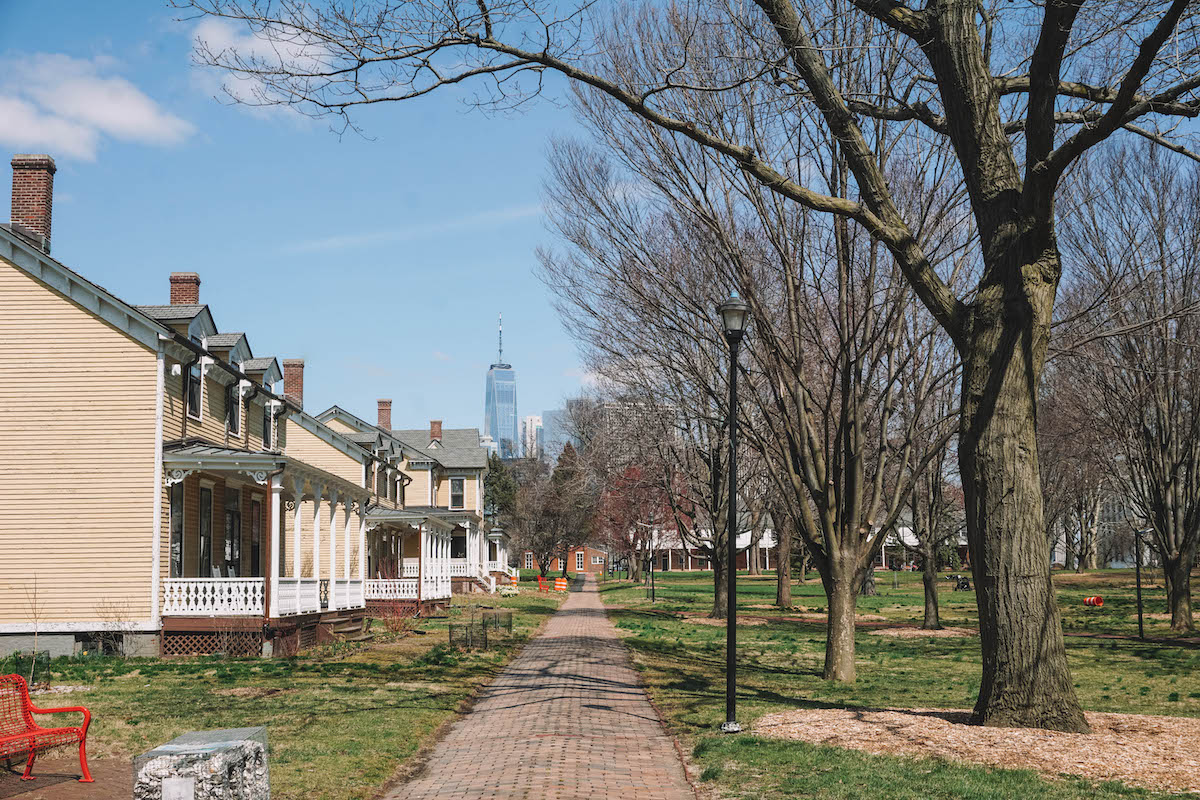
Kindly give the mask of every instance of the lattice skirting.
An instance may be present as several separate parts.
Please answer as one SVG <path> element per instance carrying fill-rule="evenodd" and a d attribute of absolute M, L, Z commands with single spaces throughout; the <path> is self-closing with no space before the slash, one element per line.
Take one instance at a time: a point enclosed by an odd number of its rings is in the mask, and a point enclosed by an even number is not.
<path fill-rule="evenodd" d="M 301 628 L 299 632 L 299 645 L 301 650 L 307 649 L 313 647 L 317 644 L 318 628 L 315 624 L 307 627 Z"/>
<path fill-rule="evenodd" d="M 162 637 L 162 655 L 167 656 L 181 656 L 208 655 L 219 653 L 240 657 L 257 656 L 262 654 L 262 633 L 257 630 L 241 630 L 235 631 L 200 632 L 193 631 L 181 632 L 163 632 Z"/>

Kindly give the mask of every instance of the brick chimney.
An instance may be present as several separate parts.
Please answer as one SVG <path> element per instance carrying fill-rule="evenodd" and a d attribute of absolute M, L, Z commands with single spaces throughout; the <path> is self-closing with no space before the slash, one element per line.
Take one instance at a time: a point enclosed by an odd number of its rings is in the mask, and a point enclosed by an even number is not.
<path fill-rule="evenodd" d="M 392 399 L 380 399 L 377 401 L 378 413 L 378 427 L 388 430 L 391 430 L 391 415 Z"/>
<path fill-rule="evenodd" d="M 175 272 L 170 274 L 170 305 L 180 304 L 191 305 L 199 304 L 199 289 L 201 281 L 197 273 L 191 272 Z"/>
<path fill-rule="evenodd" d="M 430 437 L 431 441 L 440 441 L 442 438 L 442 420 L 430 420 Z"/>
<path fill-rule="evenodd" d="M 284 379 L 284 396 L 303 408 L 303 400 L 304 368 L 305 363 L 303 359 L 283 359 L 282 364 Z"/>
<path fill-rule="evenodd" d="M 50 248 L 53 187 L 53 177 L 56 171 L 55 161 L 47 154 L 16 154 L 11 161 L 13 175 L 11 213 L 11 222 L 20 232 L 37 240 L 41 248 L 49 254 Z"/>

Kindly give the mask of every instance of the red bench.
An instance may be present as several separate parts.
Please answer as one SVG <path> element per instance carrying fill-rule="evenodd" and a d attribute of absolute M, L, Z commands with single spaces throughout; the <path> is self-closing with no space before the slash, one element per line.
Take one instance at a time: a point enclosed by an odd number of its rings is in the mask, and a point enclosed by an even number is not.
<path fill-rule="evenodd" d="M 22 780 L 33 780 L 31 773 L 36 755 L 54 748 L 78 744 L 82 775 L 79 782 L 94 782 L 87 765 L 85 749 L 86 736 L 90 721 L 90 712 L 82 707 L 43 709 L 33 706 L 25 681 L 20 675 L 0 675 L 0 760 L 28 756 Z M 66 712 L 82 713 L 83 721 L 81 727 L 42 728 L 36 724 L 32 714 L 62 713 Z"/>

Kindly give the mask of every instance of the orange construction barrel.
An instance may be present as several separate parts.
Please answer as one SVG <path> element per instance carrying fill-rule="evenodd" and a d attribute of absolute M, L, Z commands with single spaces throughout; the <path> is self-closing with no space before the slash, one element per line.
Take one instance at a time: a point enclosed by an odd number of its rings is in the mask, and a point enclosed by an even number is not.
<path fill-rule="evenodd" d="M 567 578 L 559 577 L 555 579 L 555 590 L 560 592 L 564 592 L 568 591 L 568 582 Z"/>
<path fill-rule="evenodd" d="M 1103 607 L 1103 600 L 1101 596 L 1090 596 L 1084 598 L 1084 603 L 1086 606 L 1099 607 Z"/>

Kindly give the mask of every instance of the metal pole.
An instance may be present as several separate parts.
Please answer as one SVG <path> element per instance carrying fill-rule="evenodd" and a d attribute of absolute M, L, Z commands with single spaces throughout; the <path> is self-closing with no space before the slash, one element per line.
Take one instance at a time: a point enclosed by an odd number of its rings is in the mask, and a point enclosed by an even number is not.
<path fill-rule="evenodd" d="M 1143 606 L 1142 593 L 1141 568 L 1141 549 L 1142 543 L 1140 530 L 1135 531 L 1135 556 L 1136 578 L 1136 592 L 1138 619 L 1139 639 L 1144 640 Z"/>
<path fill-rule="evenodd" d="M 730 339 L 729 413 L 729 432 L 730 454 L 727 474 L 729 489 L 727 528 L 727 653 L 726 720 L 721 729 L 727 733 L 741 732 L 741 727 L 736 720 L 736 541 L 737 519 L 737 367 L 739 343 L 738 339 Z"/>

